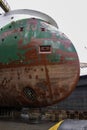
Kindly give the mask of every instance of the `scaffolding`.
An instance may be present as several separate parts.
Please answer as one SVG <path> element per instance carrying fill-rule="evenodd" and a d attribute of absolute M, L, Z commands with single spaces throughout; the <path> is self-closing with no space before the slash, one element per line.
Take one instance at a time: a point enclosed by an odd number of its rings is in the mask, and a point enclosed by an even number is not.
<path fill-rule="evenodd" d="M 87 63 L 80 63 L 80 68 L 86 68 L 87 67 Z"/>

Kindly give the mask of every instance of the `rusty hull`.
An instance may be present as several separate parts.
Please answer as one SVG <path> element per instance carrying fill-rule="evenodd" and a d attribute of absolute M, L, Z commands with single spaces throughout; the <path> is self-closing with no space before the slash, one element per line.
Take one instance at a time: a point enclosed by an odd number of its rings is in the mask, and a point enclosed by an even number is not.
<path fill-rule="evenodd" d="M 78 56 L 74 47 L 72 43 L 65 35 L 66 34 L 61 33 L 57 28 L 43 20 L 34 18 L 29 18 L 31 19 L 22 19 L 11 23 L 7 25 L 0 29 L 0 106 L 25 107 L 23 106 L 32 107 L 39 107 L 44 106 L 51 105 L 58 102 L 62 100 L 70 94 L 74 89 L 78 81 L 79 77 L 79 61 Z"/>

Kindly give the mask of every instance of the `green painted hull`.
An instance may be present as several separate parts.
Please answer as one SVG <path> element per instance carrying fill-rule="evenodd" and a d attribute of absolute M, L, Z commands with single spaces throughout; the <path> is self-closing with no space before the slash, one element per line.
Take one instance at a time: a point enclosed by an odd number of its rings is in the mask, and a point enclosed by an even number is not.
<path fill-rule="evenodd" d="M 55 27 L 44 21 L 40 19 L 31 18 L 29 19 L 22 19 L 18 21 L 9 24 L 0 29 L 0 77 L 1 75 L 0 84 L 1 89 L 0 96 L 1 94 L 0 101 L 0 105 L 5 106 L 31 106 L 35 107 L 44 106 L 50 105 L 58 102 L 62 100 L 70 94 L 75 87 L 78 81 L 79 77 L 79 61 L 78 56 L 74 47 L 71 41 L 62 33 Z M 6 97 L 3 96 L 6 95 Z"/>

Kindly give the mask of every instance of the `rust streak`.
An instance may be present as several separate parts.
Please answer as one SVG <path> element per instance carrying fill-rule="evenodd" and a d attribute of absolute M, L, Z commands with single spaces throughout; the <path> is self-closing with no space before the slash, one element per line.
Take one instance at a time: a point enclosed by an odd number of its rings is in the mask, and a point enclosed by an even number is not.
<path fill-rule="evenodd" d="M 49 95 L 52 101 L 53 98 L 51 86 L 50 80 L 47 67 L 46 60 L 46 55 L 44 53 L 43 57 L 45 66 L 46 77 L 47 85 L 49 91 Z"/>

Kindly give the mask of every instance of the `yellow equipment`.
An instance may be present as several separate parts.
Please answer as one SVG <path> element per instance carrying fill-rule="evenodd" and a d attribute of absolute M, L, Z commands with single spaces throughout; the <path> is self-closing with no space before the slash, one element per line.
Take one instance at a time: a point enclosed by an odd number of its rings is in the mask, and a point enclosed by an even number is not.
<path fill-rule="evenodd" d="M 87 120 L 83 120 L 71 119 L 68 119 L 61 121 L 49 129 L 50 130 L 87 130 Z"/>
<path fill-rule="evenodd" d="M 63 122 L 65 120 L 63 120 L 61 121 L 55 125 L 50 128 L 49 130 L 58 130 L 58 129 Z"/>

